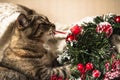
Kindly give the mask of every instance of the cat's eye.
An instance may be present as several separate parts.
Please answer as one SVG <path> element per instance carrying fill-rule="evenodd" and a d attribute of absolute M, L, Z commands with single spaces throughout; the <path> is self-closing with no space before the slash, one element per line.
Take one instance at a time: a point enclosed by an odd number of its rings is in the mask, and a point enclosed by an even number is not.
<path fill-rule="evenodd" d="M 45 30 L 49 30 L 50 26 L 49 28 L 50 25 L 45 23 L 42 23 L 38 25 L 40 26 L 40 27 Z"/>

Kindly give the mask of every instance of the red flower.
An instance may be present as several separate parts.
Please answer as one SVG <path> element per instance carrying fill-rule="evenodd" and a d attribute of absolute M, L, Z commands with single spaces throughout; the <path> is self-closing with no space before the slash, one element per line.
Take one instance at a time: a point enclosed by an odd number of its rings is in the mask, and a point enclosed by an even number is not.
<path fill-rule="evenodd" d="M 87 63 L 86 66 L 86 70 L 92 70 L 93 68 L 93 64 L 91 63 Z"/>
<path fill-rule="evenodd" d="M 83 28 L 77 24 L 77 25 L 74 26 L 70 29 L 73 34 L 75 35 L 82 34 L 83 30 Z"/>
<path fill-rule="evenodd" d="M 72 35 L 74 34 L 69 34 L 66 39 L 66 41 L 70 41 L 77 40 L 76 36 Z"/>
<path fill-rule="evenodd" d="M 99 70 L 93 70 L 92 75 L 95 79 L 96 78 L 100 77 L 101 73 Z"/>
<path fill-rule="evenodd" d="M 77 66 L 79 71 L 83 74 L 84 72 L 85 74 L 85 68 L 83 64 L 78 64 Z"/>
<path fill-rule="evenodd" d="M 112 34 L 113 30 L 111 24 L 107 22 L 103 22 L 99 24 L 96 28 L 96 32 L 101 33 L 103 32 L 106 33 L 107 38 L 108 37 Z"/>
<path fill-rule="evenodd" d="M 104 80 L 117 80 L 114 78 L 118 78 L 120 75 L 120 71 L 118 70 L 113 70 L 115 71 L 110 71 L 106 73 L 105 74 Z"/>

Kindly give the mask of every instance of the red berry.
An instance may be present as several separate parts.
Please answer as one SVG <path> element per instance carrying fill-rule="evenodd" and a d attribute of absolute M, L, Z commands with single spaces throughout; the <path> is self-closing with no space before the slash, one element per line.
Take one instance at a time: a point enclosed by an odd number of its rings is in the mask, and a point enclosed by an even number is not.
<path fill-rule="evenodd" d="M 56 75 L 52 75 L 50 80 L 57 80 L 57 76 Z"/>
<path fill-rule="evenodd" d="M 63 78 L 62 77 L 58 77 L 58 79 L 56 80 L 63 80 Z"/>
<path fill-rule="evenodd" d="M 101 73 L 99 70 L 93 70 L 92 75 L 95 79 L 96 78 L 100 77 Z"/>
<path fill-rule="evenodd" d="M 92 70 L 93 68 L 93 64 L 91 63 L 87 63 L 86 66 L 86 70 Z"/>
<path fill-rule="evenodd" d="M 85 73 L 85 68 L 83 64 L 78 64 L 77 66 L 78 70 L 82 73 Z"/>
<path fill-rule="evenodd" d="M 113 19 L 117 22 L 120 23 L 120 16 L 117 16 Z"/>
<path fill-rule="evenodd" d="M 81 26 L 77 25 L 74 26 L 70 29 L 73 34 L 76 35 L 81 34 L 83 30 L 83 28 Z"/>

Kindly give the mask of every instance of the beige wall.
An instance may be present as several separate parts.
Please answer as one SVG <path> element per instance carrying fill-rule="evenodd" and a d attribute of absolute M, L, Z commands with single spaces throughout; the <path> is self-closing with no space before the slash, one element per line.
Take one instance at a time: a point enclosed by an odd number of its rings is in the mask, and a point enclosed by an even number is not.
<path fill-rule="evenodd" d="M 39 13 L 41 13 L 47 16 L 48 16 L 49 19 L 53 22 L 58 22 L 62 23 L 67 24 L 78 21 L 83 18 L 87 16 L 91 16 L 98 15 L 106 14 L 111 12 L 113 13 L 120 14 L 120 0 L 0 0 L 0 2 L 11 2 L 21 4 L 26 6 L 35 10 Z"/>

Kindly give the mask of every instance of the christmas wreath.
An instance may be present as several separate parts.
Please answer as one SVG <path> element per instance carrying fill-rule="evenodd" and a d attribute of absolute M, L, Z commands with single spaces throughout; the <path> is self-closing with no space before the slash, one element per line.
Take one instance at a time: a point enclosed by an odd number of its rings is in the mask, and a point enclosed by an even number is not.
<path fill-rule="evenodd" d="M 120 55 L 116 50 L 115 46 L 112 44 L 111 39 L 114 34 L 120 35 L 120 16 L 113 14 L 107 14 L 109 15 L 95 16 L 91 21 L 85 22 L 85 21 L 81 24 L 77 24 L 73 26 L 70 30 L 71 31 L 66 38 L 67 48 L 61 56 L 61 60 L 62 64 L 66 64 L 69 63 L 76 67 L 78 69 L 72 70 L 72 74 L 70 80 L 75 80 L 79 78 L 79 79 L 84 80 L 110 80 L 114 79 L 115 80 L 119 79 L 120 80 Z"/>

